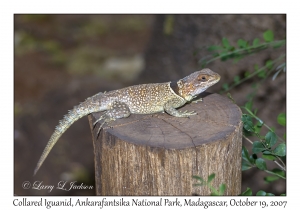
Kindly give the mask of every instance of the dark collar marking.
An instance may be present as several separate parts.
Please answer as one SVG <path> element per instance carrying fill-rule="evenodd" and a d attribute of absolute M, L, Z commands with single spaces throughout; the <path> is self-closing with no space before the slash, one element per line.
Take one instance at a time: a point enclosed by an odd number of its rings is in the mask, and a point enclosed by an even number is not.
<path fill-rule="evenodd" d="M 179 88 L 177 82 L 179 81 L 171 81 L 170 86 L 173 91 L 179 96 L 180 96 L 179 92 Z"/>

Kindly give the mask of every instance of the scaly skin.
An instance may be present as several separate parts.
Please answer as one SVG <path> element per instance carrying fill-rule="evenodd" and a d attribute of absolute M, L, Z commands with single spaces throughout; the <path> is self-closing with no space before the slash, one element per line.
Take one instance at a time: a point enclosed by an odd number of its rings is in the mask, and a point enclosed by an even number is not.
<path fill-rule="evenodd" d="M 208 88 L 216 83 L 220 80 L 220 75 L 208 69 L 204 69 L 200 71 L 197 71 L 186 77 L 175 82 L 158 83 L 137 85 L 128 87 L 122 89 L 111 91 L 104 93 L 99 93 L 87 99 L 83 102 L 73 108 L 59 123 L 44 150 L 38 162 L 33 175 L 35 175 L 53 147 L 63 133 L 77 120 L 91 113 L 97 112 L 101 112 L 104 114 L 93 124 L 96 125 L 99 121 L 103 121 L 98 131 L 99 135 L 100 130 L 104 124 L 117 119 L 127 117 L 131 114 L 151 114 L 165 111 L 169 114 L 175 117 L 188 117 L 198 113 L 192 112 L 181 112 L 175 109 L 180 107 L 190 101 Z"/>

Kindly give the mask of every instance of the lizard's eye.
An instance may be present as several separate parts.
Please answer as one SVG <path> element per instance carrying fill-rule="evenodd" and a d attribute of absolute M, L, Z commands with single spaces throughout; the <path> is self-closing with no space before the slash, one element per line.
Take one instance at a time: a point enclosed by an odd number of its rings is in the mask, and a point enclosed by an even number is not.
<path fill-rule="evenodd" d="M 207 80 L 207 76 L 205 75 L 199 75 L 198 78 L 199 81 L 206 81 Z"/>

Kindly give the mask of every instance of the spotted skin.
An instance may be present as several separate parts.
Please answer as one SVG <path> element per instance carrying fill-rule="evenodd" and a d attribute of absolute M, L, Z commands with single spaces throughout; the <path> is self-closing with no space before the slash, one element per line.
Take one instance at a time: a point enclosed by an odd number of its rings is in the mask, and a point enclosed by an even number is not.
<path fill-rule="evenodd" d="M 191 101 L 201 93 L 220 80 L 220 75 L 206 68 L 195 72 L 184 78 L 172 83 L 171 82 L 146 84 L 132 86 L 117 90 L 97 94 L 87 99 L 83 102 L 73 108 L 59 123 L 47 144 L 40 158 L 34 171 L 34 176 L 39 169 L 53 147 L 63 133 L 76 121 L 82 117 L 95 112 L 103 112 L 99 119 L 94 123 L 94 127 L 98 122 L 102 122 L 98 130 L 98 134 L 105 123 L 108 123 L 117 119 L 127 117 L 131 114 L 151 114 L 165 111 L 169 114 L 175 117 L 188 117 L 198 113 L 185 111 L 186 112 L 181 112 L 176 109 Z"/>

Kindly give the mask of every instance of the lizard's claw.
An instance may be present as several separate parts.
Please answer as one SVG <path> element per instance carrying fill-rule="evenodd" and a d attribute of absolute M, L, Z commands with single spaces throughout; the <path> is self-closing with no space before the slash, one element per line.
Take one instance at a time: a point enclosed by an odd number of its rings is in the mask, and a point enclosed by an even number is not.
<path fill-rule="evenodd" d="M 104 112 L 104 114 L 100 116 L 100 118 L 96 120 L 93 124 L 93 127 L 94 129 L 97 123 L 105 118 L 106 112 Z"/>
<path fill-rule="evenodd" d="M 191 102 L 193 103 L 196 103 L 204 101 L 203 100 L 203 98 L 198 99 Z"/>
<path fill-rule="evenodd" d="M 105 123 L 107 124 L 112 121 L 115 121 L 117 119 L 113 118 L 105 118 L 101 125 L 100 126 L 97 132 L 97 139 L 98 139 L 101 129 Z"/>
<path fill-rule="evenodd" d="M 97 132 L 97 139 L 98 139 L 100 132 L 101 129 L 106 122 L 105 119 L 100 126 Z"/>
<path fill-rule="evenodd" d="M 198 114 L 194 111 L 190 111 L 192 112 L 186 112 L 185 114 L 190 116 L 191 115 L 196 115 Z"/>
<path fill-rule="evenodd" d="M 192 115 L 196 115 L 198 114 L 194 111 L 190 111 L 186 110 L 184 112 L 180 112 L 181 116 L 184 117 L 188 117 Z"/>

